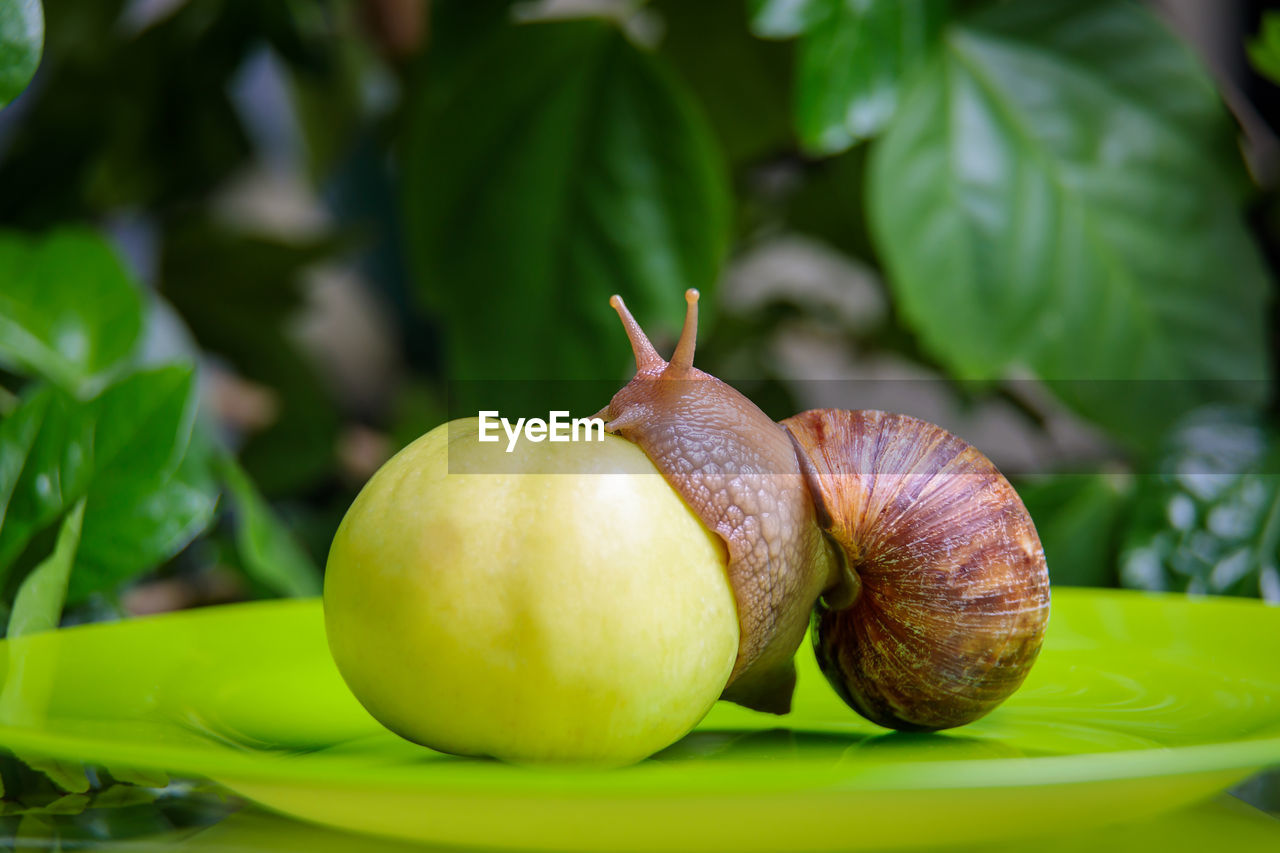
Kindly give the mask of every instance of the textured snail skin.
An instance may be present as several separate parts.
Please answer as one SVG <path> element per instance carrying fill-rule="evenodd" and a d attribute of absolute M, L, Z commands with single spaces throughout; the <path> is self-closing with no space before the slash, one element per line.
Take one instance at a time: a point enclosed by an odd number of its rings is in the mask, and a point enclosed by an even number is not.
<path fill-rule="evenodd" d="M 876 723 L 896 729 L 926 731 L 962 725 L 984 715 L 1018 688 L 1038 653 L 1049 613 L 1049 584 L 1042 548 L 1028 513 L 1010 484 L 981 452 L 937 426 L 905 416 L 872 411 L 815 410 L 775 423 L 735 389 L 692 366 L 697 320 L 697 292 L 690 289 L 684 329 L 670 364 L 662 360 L 617 295 L 610 301 L 623 321 L 637 361 L 637 374 L 600 413 L 608 429 L 636 443 L 701 520 L 727 543 L 729 578 L 738 609 L 741 646 L 722 698 L 763 711 L 787 713 L 794 687 L 793 657 L 812 613 L 815 652 L 828 681 L 854 710 Z"/>
<path fill-rule="evenodd" d="M 696 327 L 696 293 L 692 293 L 684 333 L 670 364 L 660 358 L 618 297 L 612 301 L 625 324 L 637 359 L 638 375 L 615 395 L 602 414 L 609 430 L 637 444 L 708 528 L 720 536 L 727 544 L 729 581 L 737 604 L 740 633 L 739 653 L 723 698 L 760 710 L 787 713 L 795 681 L 793 658 L 808 625 L 814 601 L 823 590 L 838 582 L 836 559 L 815 523 L 814 510 L 791 441 L 783 429 L 734 388 L 691 366 Z"/>
<path fill-rule="evenodd" d="M 1012 486 L 979 450 L 941 428 L 915 418 L 876 411 L 811 410 L 782 421 L 812 465 L 827 532 L 844 553 L 862 588 L 855 603 L 840 611 L 819 604 L 814 616 L 814 644 L 819 663 L 831 684 L 854 709 L 880 725 L 903 730 L 934 730 L 966 724 L 988 713 L 1019 687 L 1039 651 L 1049 612 L 1049 585 L 1042 547 L 1028 513 Z"/>

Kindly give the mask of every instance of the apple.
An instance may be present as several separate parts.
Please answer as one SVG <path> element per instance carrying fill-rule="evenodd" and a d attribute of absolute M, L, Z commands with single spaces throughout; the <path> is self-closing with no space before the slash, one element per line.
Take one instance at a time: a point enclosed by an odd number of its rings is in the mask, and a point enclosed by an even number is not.
<path fill-rule="evenodd" d="M 376 719 L 401 736 L 437 750 L 528 763 L 552 762 L 621 765 L 637 761 L 678 740 L 702 718 L 719 696 L 733 668 L 739 641 L 735 603 L 727 577 L 725 548 L 665 481 L 639 447 L 609 434 L 602 441 L 550 442 L 480 442 L 477 418 L 446 423 L 407 446 L 376 473 L 354 501 L 332 541 L 324 585 L 324 616 L 331 653 L 352 693 Z"/>

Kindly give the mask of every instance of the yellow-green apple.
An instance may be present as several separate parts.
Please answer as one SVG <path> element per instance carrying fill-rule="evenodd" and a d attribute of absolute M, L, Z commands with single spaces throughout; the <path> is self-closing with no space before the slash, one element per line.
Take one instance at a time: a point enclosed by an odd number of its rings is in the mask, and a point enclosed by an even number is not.
<path fill-rule="evenodd" d="M 738 652 L 738 624 L 723 543 L 705 527 L 635 445 L 609 434 L 597 441 L 553 442 L 481 442 L 476 418 L 445 423 L 406 447 L 374 475 L 351 506 L 332 543 L 325 580 L 324 611 L 330 650 L 347 685 L 374 717 L 405 738 L 450 753 L 490 756 L 521 763 L 562 762 L 618 765 L 637 761 L 679 739 L 705 715 L 722 691 Z"/>

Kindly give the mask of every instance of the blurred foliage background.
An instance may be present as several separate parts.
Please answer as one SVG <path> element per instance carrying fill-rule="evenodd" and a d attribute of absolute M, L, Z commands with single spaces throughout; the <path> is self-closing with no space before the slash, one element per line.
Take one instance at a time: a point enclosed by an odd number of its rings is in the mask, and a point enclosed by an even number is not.
<path fill-rule="evenodd" d="M 57 625 L 258 597 L 317 594 L 329 539 L 362 482 L 396 449 L 442 421 L 484 408 L 546 413 L 552 402 L 589 415 L 630 375 L 629 352 L 606 298 L 620 291 L 662 351 L 673 345 L 690 285 L 704 293 L 698 364 L 743 389 L 776 419 L 815 406 L 894 409 L 937 422 L 975 443 L 1013 476 L 1040 529 L 1054 582 L 1280 598 L 1280 456 L 1274 388 L 1280 161 L 1276 135 L 1280 18 L 1260 2 L 1088 0 L 623 0 L 518 2 L 442 0 L 0 0 L 0 621 L 11 636 Z"/>

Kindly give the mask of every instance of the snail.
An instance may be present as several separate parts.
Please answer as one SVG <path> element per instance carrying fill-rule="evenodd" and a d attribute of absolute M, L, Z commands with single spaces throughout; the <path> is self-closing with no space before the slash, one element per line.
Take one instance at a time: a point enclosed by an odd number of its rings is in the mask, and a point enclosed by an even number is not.
<path fill-rule="evenodd" d="M 725 542 L 740 631 L 738 655 L 721 698 L 761 711 L 788 713 L 795 684 L 794 655 L 811 626 L 817 662 L 830 683 L 851 708 L 880 726 L 909 731 L 932 731 L 966 724 L 991 711 L 1019 687 L 1039 653 L 1049 613 L 1049 582 L 1043 551 L 1032 520 L 1013 487 L 978 449 L 939 427 L 908 416 L 874 411 L 810 410 L 776 423 L 737 390 L 693 366 L 698 316 L 698 291 L 689 289 L 683 329 L 670 362 L 663 360 L 617 294 L 610 300 L 629 338 L 638 371 L 599 414 L 607 430 L 638 445 L 704 524 Z"/>

